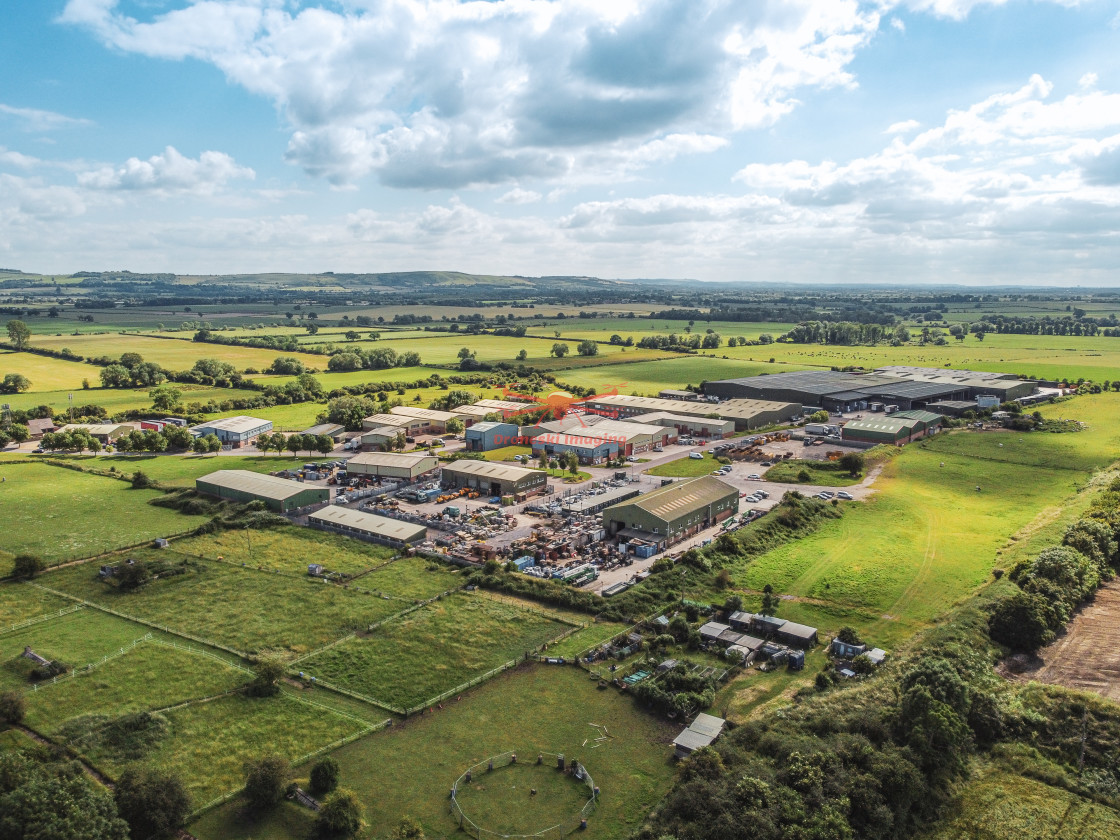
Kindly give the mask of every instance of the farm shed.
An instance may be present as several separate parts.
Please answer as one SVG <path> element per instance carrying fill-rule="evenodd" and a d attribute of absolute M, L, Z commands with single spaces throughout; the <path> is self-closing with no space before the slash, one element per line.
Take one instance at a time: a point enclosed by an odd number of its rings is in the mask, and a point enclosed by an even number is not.
<path fill-rule="evenodd" d="M 935 434 L 941 429 L 944 419 L 942 415 L 928 411 L 915 409 L 898 412 L 891 415 L 891 419 L 903 419 L 915 421 L 914 439 Z"/>
<path fill-rule="evenodd" d="M 274 424 L 270 421 L 248 416 L 240 415 L 206 422 L 190 429 L 197 438 L 213 434 L 225 445 L 237 448 L 250 444 L 258 435 L 272 431 Z"/>
<path fill-rule="evenodd" d="M 736 429 L 735 419 L 727 419 L 707 418 L 699 416 L 689 416 L 664 412 L 653 412 L 646 414 L 638 415 L 633 418 L 633 422 L 676 428 L 679 434 L 712 439 L 717 438 L 727 438 L 733 436 Z"/>
<path fill-rule="evenodd" d="M 390 409 L 390 414 L 408 418 L 411 429 L 413 421 L 421 421 L 417 433 L 424 434 L 441 434 L 445 432 L 447 422 L 457 416 L 453 413 L 437 410 L 404 406 L 395 406 Z"/>
<path fill-rule="evenodd" d="M 375 452 L 358 454 L 346 462 L 346 470 L 349 475 L 362 475 L 412 480 L 438 467 L 438 459 L 434 456 L 419 454 L 406 454 Z"/>
<path fill-rule="evenodd" d="M 803 647 L 809 647 L 817 642 L 817 628 L 786 621 L 776 632 L 777 639 L 792 646 Z"/>
<path fill-rule="evenodd" d="M 133 431 L 133 426 L 125 424 L 67 424 L 60 429 L 61 432 L 72 432 L 82 430 L 87 431 L 91 437 L 103 444 L 107 444 Z"/>
<path fill-rule="evenodd" d="M 346 431 L 344 426 L 338 424 L 328 423 L 313 426 L 300 433 L 304 435 L 325 436 L 329 437 L 337 443 L 342 441 Z"/>
<path fill-rule="evenodd" d="M 738 511 L 739 492 L 736 488 L 712 476 L 706 476 L 692 480 L 676 482 L 604 510 L 602 514 L 604 528 L 609 536 L 618 535 L 624 528 L 656 543 L 666 542 L 670 544 L 720 522 Z"/>
<path fill-rule="evenodd" d="M 201 493 L 241 503 L 261 500 L 272 510 L 283 513 L 307 506 L 329 501 L 330 493 L 329 488 L 312 486 L 290 480 L 244 470 L 219 470 L 196 479 L 196 490 Z"/>
<path fill-rule="evenodd" d="M 492 496 L 523 496 L 544 491 L 547 484 L 547 474 L 542 471 L 483 461 L 461 460 L 444 465 L 441 475 L 441 484 L 444 489 L 468 488 L 478 490 L 484 494 Z"/>
<path fill-rule="evenodd" d="M 331 531 L 367 541 L 402 549 L 425 540 L 427 535 L 426 528 L 420 525 L 334 505 L 330 505 L 309 515 L 308 519 L 310 526 L 323 530 Z"/>
<path fill-rule="evenodd" d="M 685 758 L 693 752 L 704 747 L 710 746 L 721 734 L 726 722 L 722 719 L 701 712 L 689 727 L 682 731 L 673 742 L 676 758 Z"/>
<path fill-rule="evenodd" d="M 532 439 L 532 452 L 534 457 L 539 456 L 542 452 L 549 456 L 564 454 L 574 452 L 581 464 L 598 464 L 618 456 L 620 444 L 616 441 L 565 433 L 546 433 Z"/>
<path fill-rule="evenodd" d="M 721 635 L 731 629 L 729 625 L 714 621 L 710 621 L 701 627 L 699 631 L 702 640 L 708 642 L 713 642 L 718 641 Z"/>
<path fill-rule="evenodd" d="M 515 424 L 491 421 L 482 421 L 474 424 L 465 431 L 464 438 L 466 451 L 487 451 L 521 443 L 519 427 Z"/>
<path fill-rule="evenodd" d="M 891 415 L 889 416 L 878 416 L 848 422 L 842 429 L 842 438 L 847 441 L 894 445 L 902 445 L 923 435 L 917 433 L 918 421 Z"/>

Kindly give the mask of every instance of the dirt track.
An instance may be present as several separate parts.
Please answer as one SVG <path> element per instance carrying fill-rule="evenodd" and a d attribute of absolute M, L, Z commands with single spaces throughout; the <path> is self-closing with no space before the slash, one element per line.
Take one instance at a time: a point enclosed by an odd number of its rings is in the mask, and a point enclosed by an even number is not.
<path fill-rule="evenodd" d="M 1011 662 L 1003 662 L 999 670 L 1007 676 L 1017 679 L 1030 679 L 1095 692 L 1114 701 L 1120 701 L 1120 579 L 1115 579 L 1099 589 L 1093 601 L 1078 613 L 1062 635 L 1053 643 L 1045 648 L 1023 668 Z"/>

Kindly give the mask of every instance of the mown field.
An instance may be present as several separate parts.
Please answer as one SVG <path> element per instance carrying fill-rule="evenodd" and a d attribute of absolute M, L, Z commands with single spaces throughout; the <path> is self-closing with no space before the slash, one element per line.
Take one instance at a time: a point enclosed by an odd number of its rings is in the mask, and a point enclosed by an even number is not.
<path fill-rule="evenodd" d="M 222 558 L 228 562 L 244 564 L 257 569 L 276 570 L 298 575 L 306 573 L 308 562 L 324 562 L 329 569 L 347 574 L 360 574 L 389 563 L 397 555 L 393 549 L 354 540 L 338 535 L 297 527 L 280 527 L 266 529 L 230 530 L 175 540 L 172 545 L 173 552 L 212 560 Z"/>
<path fill-rule="evenodd" d="M 184 515 L 172 510 L 151 505 L 147 501 L 161 495 L 157 490 L 133 490 L 127 482 L 43 464 L 0 461 L 0 507 L 3 511 L 3 527 L 0 531 L 0 573 L 8 573 L 12 556 L 22 553 L 36 554 L 49 563 L 57 563 L 188 531 L 205 522 L 205 517 Z"/>
<path fill-rule="evenodd" d="M 123 475 L 130 476 L 138 469 L 168 488 L 194 488 L 196 478 L 218 470 L 243 470 L 265 473 L 300 467 L 309 460 L 305 457 L 292 457 L 288 452 L 281 456 L 270 453 L 263 456 L 209 455 L 153 455 L 149 454 L 51 455 L 51 459 L 72 463 L 87 469 L 108 470 L 114 468 Z M 313 459 L 317 461 L 323 457 L 317 453 Z"/>
<path fill-rule="evenodd" d="M 131 410 L 149 410 L 152 404 L 148 388 L 105 389 L 96 387 L 87 390 L 77 387 L 66 390 L 39 391 L 33 379 L 30 391 L 13 395 L 5 395 L 3 399 L 15 409 L 30 410 L 42 405 L 50 406 L 54 411 L 58 421 L 64 422 L 71 404 L 69 396 L 73 395 L 73 407 L 77 409 L 84 405 L 97 405 L 103 407 L 111 415 Z M 176 383 L 174 387 L 181 391 L 184 404 L 199 403 L 205 406 L 212 400 L 219 405 L 224 401 L 256 398 L 259 392 L 245 389 L 221 388 Z M 60 362 L 60 364 L 88 367 L 74 362 Z M 93 385 L 99 384 L 96 374 L 90 380 Z"/>
<path fill-rule="evenodd" d="M 17 353 L 12 351 L 0 350 L 0 380 L 8 373 L 23 374 L 30 382 L 30 387 L 36 391 L 49 391 L 65 389 L 74 390 L 82 389 L 84 379 L 94 386 L 100 385 L 99 373 L 101 369 L 97 366 L 28 353 Z M 9 395 L 5 395 L 3 400 L 8 401 Z"/>
<path fill-rule="evenodd" d="M 96 564 L 82 564 L 51 572 L 40 578 L 43 585 L 133 617 L 246 653 L 269 651 L 285 655 L 304 654 L 406 608 L 410 602 L 351 591 L 302 576 L 286 575 L 241 568 L 224 563 L 194 560 L 187 573 L 155 581 L 134 592 L 122 592 L 98 580 Z M 160 557 L 158 550 L 129 553 L 138 558 L 155 559 Z"/>
<path fill-rule="evenodd" d="M 509 749 L 534 759 L 538 751 L 563 753 L 584 763 L 603 792 L 599 809 L 590 817 L 587 837 L 615 840 L 630 836 L 670 786 L 674 771 L 671 742 L 681 728 L 658 720 L 614 692 L 599 691 L 583 671 L 567 667 L 525 666 L 498 677 L 432 714 L 416 717 L 337 750 L 334 755 L 341 768 L 341 784 L 356 791 L 365 808 L 369 837 L 391 836 L 403 814 L 418 819 L 428 838 L 461 837 L 447 810 L 447 794 L 452 783 L 467 766 Z M 251 838 L 302 838 L 308 835 L 311 819 L 287 804 L 259 820 L 244 816 L 237 800 L 200 818 L 190 829 L 201 840 L 247 840 Z M 592 723 L 605 727 L 612 737 L 603 743 Z M 299 770 L 306 779 L 307 765 Z"/>
<path fill-rule="evenodd" d="M 474 594 L 458 594 L 429 605 L 401 619 L 385 623 L 369 634 L 350 639 L 300 662 L 301 670 L 341 687 L 405 709 L 420 703 L 538 647 L 568 629 L 568 625 L 515 605 Z"/>
<path fill-rule="evenodd" d="M 827 633 L 851 623 L 882 647 L 898 643 L 978 587 L 1002 561 L 996 553 L 1013 544 L 1016 534 L 1064 507 L 1093 471 L 1116 459 L 1116 426 L 1097 421 L 1120 410 L 1120 394 L 1079 398 L 1052 406 L 1046 410 L 1093 419 L 1089 430 L 1075 434 L 953 433 L 907 447 L 884 467 L 873 494 L 865 503 L 845 506 L 842 519 L 827 521 L 817 532 L 734 567 L 734 583 L 756 593 L 768 584 L 792 599 L 783 601 L 778 615 L 817 626 Z"/>

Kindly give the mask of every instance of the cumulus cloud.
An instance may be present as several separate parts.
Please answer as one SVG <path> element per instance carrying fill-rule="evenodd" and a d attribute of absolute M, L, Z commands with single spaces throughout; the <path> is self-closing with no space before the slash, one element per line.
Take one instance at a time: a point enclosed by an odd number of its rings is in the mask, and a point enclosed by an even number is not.
<path fill-rule="evenodd" d="M 505 204 L 521 205 L 535 203 L 541 201 L 542 196 L 539 192 L 521 189 L 522 188 L 514 188 L 496 199 L 497 202 Z"/>
<path fill-rule="evenodd" d="M 251 179 L 256 176 L 252 169 L 238 165 L 232 157 L 221 152 L 205 151 L 196 160 L 185 156 L 169 145 L 163 153 L 144 160 L 133 157 L 120 166 L 108 166 L 78 174 L 78 182 L 81 186 L 97 190 L 115 190 L 169 193 L 212 193 L 231 179 Z"/>
<path fill-rule="evenodd" d="M 921 123 L 916 120 L 911 119 L 894 123 L 887 128 L 884 133 L 889 134 L 898 134 L 909 133 L 921 127 Z"/>
<path fill-rule="evenodd" d="M 278 104 L 291 128 L 287 159 L 312 174 L 342 185 L 375 173 L 385 184 L 401 187 L 441 188 L 571 176 L 629 156 L 623 167 L 633 170 L 676 154 L 701 154 L 721 146 L 730 132 L 769 125 L 797 106 L 798 90 L 855 83 L 845 67 L 878 30 L 879 13 L 852 0 L 657 0 L 602 3 L 589 0 L 388 0 L 305 8 L 273 0 L 203 0 L 141 20 L 121 11 L 114 0 L 69 0 L 59 20 L 87 29 L 112 48 L 167 59 L 195 58 L 215 65 L 233 82 Z"/>
<path fill-rule="evenodd" d="M 88 119 L 71 117 L 51 111 L 32 108 L 10 106 L 6 104 L 0 103 L 0 115 L 4 115 L 13 119 L 20 123 L 25 130 L 36 132 L 46 132 L 65 128 L 87 126 L 93 124 Z"/>

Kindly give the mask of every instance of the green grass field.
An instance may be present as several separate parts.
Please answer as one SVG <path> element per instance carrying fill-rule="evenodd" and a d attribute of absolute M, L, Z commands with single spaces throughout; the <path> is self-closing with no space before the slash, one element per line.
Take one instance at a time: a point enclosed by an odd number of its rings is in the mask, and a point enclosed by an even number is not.
<path fill-rule="evenodd" d="M 600 691 L 584 672 L 568 667 L 526 666 L 500 676 L 432 714 L 414 718 L 339 749 L 333 754 L 341 768 L 341 784 L 356 791 L 364 806 L 370 838 L 391 836 L 403 814 L 419 819 L 428 838 L 460 836 L 448 812 L 447 797 L 450 786 L 466 767 L 496 753 L 512 750 L 535 759 L 538 750 L 565 754 L 584 763 L 603 792 L 599 808 L 590 818 L 586 836 L 600 840 L 621 840 L 635 832 L 648 812 L 667 791 L 673 776 L 671 741 L 681 728 L 655 719 L 612 691 Z M 261 820 L 244 816 L 237 801 L 200 817 L 189 829 L 201 840 L 245 840 L 264 837 L 293 840 L 307 836 L 308 824 L 294 808 L 284 807 Z M 612 737 L 606 742 L 594 742 L 599 733 L 590 723 L 606 727 Z"/>
<path fill-rule="evenodd" d="M 780 462 L 765 471 L 763 476 L 766 480 L 787 483 L 798 483 L 821 486 L 843 487 L 859 483 L 864 479 L 862 475 L 853 477 L 836 462 L 793 459 Z M 808 479 L 803 481 L 800 474 L 804 471 L 808 474 Z"/>
<path fill-rule="evenodd" d="M 710 474 L 721 466 L 713 457 L 710 451 L 704 450 L 700 453 L 704 456 L 699 459 L 684 457 L 652 468 L 646 471 L 650 475 L 665 477 L 698 477 Z"/>
<path fill-rule="evenodd" d="M 161 493 L 151 490 L 133 490 L 127 482 L 43 464 L 0 462 L 0 470 L 5 480 L 0 485 L 0 507 L 3 511 L 4 526 L 0 534 L 0 572 L 7 574 L 12 555 L 32 552 L 51 564 L 88 556 L 192 529 L 205 521 L 205 517 L 183 515 L 175 511 L 146 504 Z"/>
<path fill-rule="evenodd" d="M 408 603 L 355 592 L 307 578 L 293 577 L 239 568 L 218 562 L 195 561 L 197 571 L 148 584 L 136 592 L 123 593 L 97 580 L 97 567 L 88 563 L 48 573 L 41 578 L 44 585 L 146 621 L 248 653 L 270 650 L 283 654 L 306 653 L 401 610 Z M 129 556 L 146 556 L 136 551 Z M 161 556 L 153 549 L 149 556 Z"/>
<path fill-rule="evenodd" d="M 194 488 L 196 478 L 218 470 L 244 470 L 263 473 L 301 467 L 308 459 L 304 457 L 293 458 L 290 454 L 277 455 L 271 454 L 261 456 L 213 455 L 157 455 L 145 454 L 51 455 L 52 460 L 64 460 L 90 469 L 107 470 L 114 468 L 123 475 L 131 476 L 138 469 L 168 488 Z M 315 454 L 315 461 L 323 457 Z"/>
<path fill-rule="evenodd" d="M 399 620 L 386 623 L 367 636 L 351 639 L 301 662 L 301 669 L 326 681 L 398 707 L 410 708 L 540 646 L 568 629 L 567 625 L 517 606 L 478 595 L 460 594 L 427 606 Z"/>
<path fill-rule="evenodd" d="M 213 560 L 221 558 L 228 562 L 244 564 L 254 568 L 284 571 L 293 574 L 306 574 L 308 563 L 323 561 L 330 570 L 352 575 L 365 572 L 388 563 L 397 553 L 392 549 L 362 542 L 338 535 L 303 528 L 283 526 L 269 529 L 231 530 L 180 539 L 173 542 L 172 551 Z"/>
<path fill-rule="evenodd" d="M 22 583 L 8 581 L 0 584 L 0 632 L 19 622 L 56 612 L 71 605 L 69 601 L 63 599 Z"/>
<path fill-rule="evenodd" d="M 111 415 L 130 410 L 150 410 L 152 402 L 147 388 L 105 389 L 94 387 L 88 390 L 77 388 L 65 390 L 37 391 L 33 382 L 31 391 L 14 395 L 5 395 L 4 401 L 9 403 L 13 409 L 30 410 L 42 405 L 50 406 L 56 413 L 58 419 L 64 421 L 71 404 L 69 399 L 72 394 L 74 408 L 90 404 L 102 406 Z M 183 401 L 188 404 L 197 402 L 205 406 L 211 399 L 220 404 L 225 401 L 259 397 L 258 392 L 240 389 L 178 384 L 174 386 L 183 392 Z M 91 379 L 91 384 L 96 384 L 100 380 Z"/>
<path fill-rule="evenodd" d="M 101 369 L 95 366 L 31 353 L 20 353 L 0 350 L 0 378 L 9 373 L 18 373 L 27 377 L 30 382 L 30 388 L 36 391 L 49 391 L 63 389 L 78 390 L 82 388 L 83 378 L 95 386 L 100 384 L 99 374 Z"/>
<path fill-rule="evenodd" d="M 559 825 L 569 825 L 578 820 L 581 810 L 591 797 L 588 787 L 571 775 L 557 772 L 554 761 L 537 765 L 533 756 L 521 754 L 519 763 L 497 768 L 493 772 L 477 773 L 470 782 L 463 782 L 458 791 L 457 800 L 464 815 L 480 828 L 503 835 L 532 835 Z"/>
<path fill-rule="evenodd" d="M 96 668 L 28 694 L 27 725 L 42 733 L 53 734 L 69 719 L 82 715 L 100 714 L 110 716 L 160 709 L 195 699 L 209 697 L 244 685 L 251 677 L 239 670 L 189 652 L 152 642 L 146 642 Z"/>

